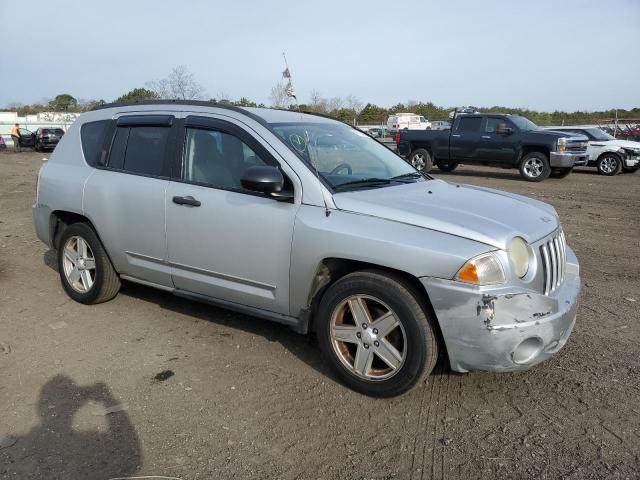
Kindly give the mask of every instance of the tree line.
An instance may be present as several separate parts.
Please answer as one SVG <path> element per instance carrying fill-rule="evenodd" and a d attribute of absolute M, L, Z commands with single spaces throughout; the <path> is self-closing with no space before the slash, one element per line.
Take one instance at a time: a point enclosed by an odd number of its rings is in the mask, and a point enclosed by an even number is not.
<path fill-rule="evenodd" d="M 389 115 L 399 112 L 409 112 L 424 116 L 428 120 L 449 120 L 449 113 L 455 108 L 438 106 L 430 102 L 415 101 L 411 100 L 405 103 L 399 103 L 388 108 L 371 103 L 364 103 L 357 97 L 351 94 L 345 97 L 325 97 L 314 89 L 306 101 L 298 103 L 290 98 L 282 81 L 271 88 L 269 97 L 270 105 L 255 102 L 244 97 L 234 101 L 223 93 L 218 93 L 215 98 L 209 98 L 208 102 L 248 107 L 268 107 L 315 112 L 327 115 L 352 124 L 385 124 Z M 144 87 L 135 88 L 115 99 L 114 102 L 128 102 L 155 99 L 206 100 L 205 90 L 185 66 L 176 66 L 166 78 L 147 82 Z M 560 111 L 546 112 L 506 106 L 492 106 L 490 107 L 471 107 L 482 113 L 508 113 L 524 115 L 540 126 L 567 124 L 596 123 L 615 119 L 640 119 L 640 108 L 634 108 L 630 110 L 614 109 L 592 112 L 582 111 L 568 112 Z M 14 102 L 7 105 L 2 111 L 17 111 L 21 116 L 51 111 L 73 113 L 80 113 L 106 103 L 104 99 L 96 100 L 80 100 L 67 93 L 62 93 L 50 100 L 28 105 L 24 105 Z"/>

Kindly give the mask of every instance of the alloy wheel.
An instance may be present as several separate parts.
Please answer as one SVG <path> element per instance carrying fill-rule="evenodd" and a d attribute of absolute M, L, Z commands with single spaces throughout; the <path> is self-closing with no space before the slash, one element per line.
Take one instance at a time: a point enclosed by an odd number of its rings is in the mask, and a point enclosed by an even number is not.
<path fill-rule="evenodd" d="M 334 351 L 342 364 L 352 373 L 361 378 L 368 380 L 382 380 L 390 378 L 398 372 L 404 363 L 407 353 L 407 339 L 404 327 L 396 313 L 382 301 L 374 297 L 366 295 L 355 295 L 345 299 L 335 308 L 330 321 L 330 337 Z"/>
<path fill-rule="evenodd" d="M 89 291 L 95 283 L 96 273 L 96 264 L 94 255 L 86 240 L 79 236 L 73 236 L 68 239 L 63 248 L 63 268 L 65 277 L 69 285 L 76 291 L 80 293 L 85 293 Z"/>
<path fill-rule="evenodd" d="M 525 162 L 524 166 L 524 170 L 527 175 L 532 178 L 536 178 L 540 176 L 543 172 L 544 168 L 544 164 L 540 159 L 536 158 L 530 158 Z"/>
<path fill-rule="evenodd" d="M 600 164 L 601 166 L 601 170 L 605 173 L 610 174 L 614 172 L 617 167 L 617 160 L 611 156 L 607 156 L 602 159 Z"/>
<path fill-rule="evenodd" d="M 425 165 L 425 159 L 423 154 L 415 154 L 412 158 L 411 163 L 418 171 L 422 171 L 424 169 Z"/>

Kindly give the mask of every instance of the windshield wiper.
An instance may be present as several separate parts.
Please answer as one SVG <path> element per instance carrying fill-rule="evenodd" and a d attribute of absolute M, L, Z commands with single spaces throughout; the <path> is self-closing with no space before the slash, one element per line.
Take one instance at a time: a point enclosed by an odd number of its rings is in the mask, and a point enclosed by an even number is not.
<path fill-rule="evenodd" d="M 391 179 L 373 178 L 368 178 L 364 179 L 354 180 L 334 186 L 335 189 L 340 189 L 344 187 L 372 186 L 379 185 L 386 185 L 391 183 Z"/>
<path fill-rule="evenodd" d="M 420 178 L 424 178 L 424 177 L 421 173 L 417 172 L 411 172 L 407 173 L 392 177 L 391 178 L 390 180 L 394 181 L 398 181 L 414 179 L 418 180 Z"/>

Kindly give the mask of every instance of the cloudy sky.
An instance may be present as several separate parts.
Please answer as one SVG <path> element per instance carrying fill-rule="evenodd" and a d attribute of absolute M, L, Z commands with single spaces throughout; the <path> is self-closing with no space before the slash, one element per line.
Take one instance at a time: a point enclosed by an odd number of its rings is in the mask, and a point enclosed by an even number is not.
<path fill-rule="evenodd" d="M 28 1 L 32 15 L 25 16 L 24 2 L 1 0 L 2 24 L 0 31 L 0 106 L 13 102 L 32 103 L 65 91 L 78 98 L 110 100 L 151 80 L 165 77 L 175 65 L 185 65 L 203 86 L 209 99 L 223 93 L 234 100 L 243 96 L 267 104 L 271 87 L 280 80 L 283 67 L 282 51 L 286 51 L 296 90 L 303 103 L 314 89 L 327 97 L 352 95 L 385 106 L 409 100 L 431 101 L 439 105 L 516 106 L 542 110 L 587 110 L 640 107 L 640 0 L 535 0 L 381 1 L 374 0 L 268 1 L 252 0 L 217 1 L 191 0 Z"/>

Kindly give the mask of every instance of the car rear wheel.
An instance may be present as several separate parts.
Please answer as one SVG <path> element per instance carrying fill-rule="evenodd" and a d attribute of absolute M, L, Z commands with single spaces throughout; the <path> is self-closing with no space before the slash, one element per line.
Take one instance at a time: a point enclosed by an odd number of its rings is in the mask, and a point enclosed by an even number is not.
<path fill-rule="evenodd" d="M 417 149 L 410 153 L 409 161 L 414 168 L 419 171 L 424 172 L 428 172 L 433 168 L 433 163 L 431 155 L 429 151 L 425 149 Z"/>
<path fill-rule="evenodd" d="M 96 304 L 110 300 L 117 294 L 120 288 L 120 280 L 100 241 L 91 227 L 84 223 L 75 223 L 65 229 L 61 237 L 57 254 L 58 258 L 58 268 L 62 284 L 66 292 L 72 299 L 85 304 Z"/>
<path fill-rule="evenodd" d="M 550 174 L 551 170 L 548 157 L 544 154 L 540 152 L 531 152 L 523 157 L 520 163 L 520 167 L 519 168 L 521 177 L 526 180 L 532 182 L 539 182 L 547 178 Z"/>
<path fill-rule="evenodd" d="M 362 271 L 347 275 L 329 287 L 319 304 L 317 330 L 320 347 L 325 357 L 341 379 L 352 389 L 371 396 L 386 397 L 398 395 L 406 392 L 425 379 L 434 368 L 438 355 L 438 347 L 432 318 L 419 294 L 412 287 L 401 279 L 380 272 Z"/>
<path fill-rule="evenodd" d="M 597 163 L 597 168 L 599 173 L 606 176 L 612 176 L 616 175 L 621 172 L 622 166 L 622 162 L 620 158 L 617 154 L 613 153 L 605 153 L 599 157 Z"/>
<path fill-rule="evenodd" d="M 552 168 L 551 170 L 550 177 L 553 178 L 557 178 L 559 179 L 567 177 L 572 171 L 574 167 L 568 167 L 564 168 Z"/>

